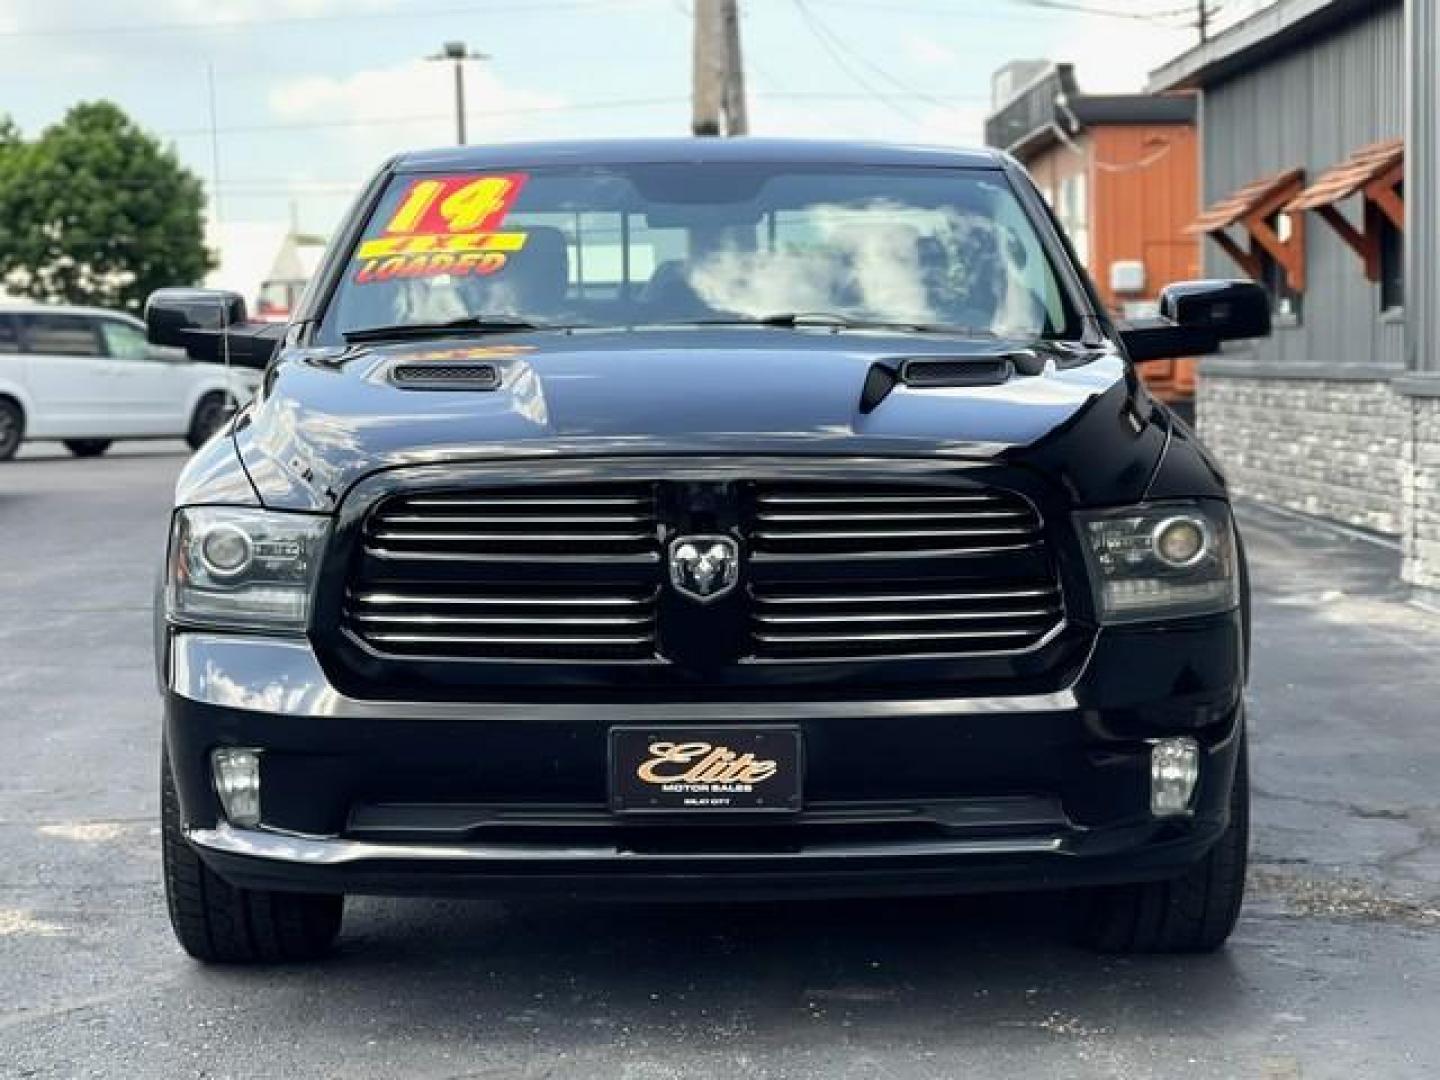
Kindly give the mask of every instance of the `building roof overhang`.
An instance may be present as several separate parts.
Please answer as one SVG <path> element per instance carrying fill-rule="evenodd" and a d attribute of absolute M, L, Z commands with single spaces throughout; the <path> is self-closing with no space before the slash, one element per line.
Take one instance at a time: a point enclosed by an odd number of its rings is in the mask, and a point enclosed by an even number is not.
<path fill-rule="evenodd" d="M 1278 0 L 1270 5 L 1219 33 L 1205 43 L 1177 56 L 1151 73 L 1146 90 L 1153 94 L 1198 89 L 1224 80 L 1291 50 L 1314 38 L 1361 17 L 1401 5 L 1404 0 Z"/>

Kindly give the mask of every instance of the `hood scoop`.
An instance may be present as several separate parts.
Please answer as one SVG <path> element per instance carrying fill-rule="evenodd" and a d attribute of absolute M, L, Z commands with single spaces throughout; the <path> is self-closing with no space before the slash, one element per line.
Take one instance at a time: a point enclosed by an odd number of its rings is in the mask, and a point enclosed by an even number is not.
<path fill-rule="evenodd" d="M 867 375 L 861 392 L 860 412 L 867 415 L 882 403 L 894 387 L 901 384 L 918 389 L 930 389 L 1003 385 L 1017 374 L 1031 376 L 1044 373 L 1045 359 L 1032 350 L 1014 350 L 1009 352 L 968 356 L 929 356 L 900 359 L 895 367 L 890 363 L 874 363 Z"/>
<path fill-rule="evenodd" d="M 389 370 L 389 381 L 399 389 L 414 390 L 492 391 L 498 389 L 501 384 L 499 372 L 495 365 L 487 363 L 469 363 L 402 362 L 393 365 Z"/>

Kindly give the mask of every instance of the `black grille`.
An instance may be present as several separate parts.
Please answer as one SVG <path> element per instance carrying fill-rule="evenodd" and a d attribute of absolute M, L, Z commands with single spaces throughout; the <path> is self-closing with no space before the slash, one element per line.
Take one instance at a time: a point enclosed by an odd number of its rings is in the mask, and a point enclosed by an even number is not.
<path fill-rule="evenodd" d="M 605 566 L 659 562 L 653 485 L 596 485 L 427 492 L 389 499 L 377 507 L 366 521 L 361 565 L 346 596 L 345 619 L 350 632 L 373 651 L 399 658 L 630 661 L 654 658 L 658 585 L 629 578 L 606 578 Z M 573 565 L 588 572 L 580 578 L 556 577 L 545 568 Z"/>
<path fill-rule="evenodd" d="M 367 523 L 366 550 L 379 558 L 463 561 L 608 558 L 657 559 L 654 495 L 649 485 L 590 485 L 581 487 L 437 493 L 391 499 L 380 506 Z"/>
<path fill-rule="evenodd" d="M 759 586 L 753 587 L 753 632 L 757 657 L 775 660 L 807 660 L 1010 652 L 1033 647 L 1059 625 L 1062 615 L 1061 597 L 1053 582 L 1034 580 L 1002 585 L 947 578 L 877 582 L 820 582 L 803 587 Z"/>
<path fill-rule="evenodd" d="M 402 661 L 533 661 L 657 665 L 653 678 L 665 678 L 663 666 L 704 667 L 706 679 L 745 679 L 745 665 L 1007 655 L 1035 649 L 1063 625 L 1064 606 L 1038 513 L 1024 497 L 1006 490 L 947 484 L 752 480 L 692 481 L 668 478 L 624 483 L 532 484 L 405 493 L 379 502 L 363 525 L 362 544 L 345 596 L 343 626 L 373 654 Z M 673 538 L 691 532 L 737 534 L 743 554 L 742 586 L 716 603 L 698 604 L 676 592 L 662 557 Z"/>
<path fill-rule="evenodd" d="M 598 585 L 581 589 L 550 586 L 458 583 L 442 586 L 395 582 L 351 591 L 346 616 L 359 637 L 373 648 L 392 655 L 421 658 L 434 655 L 457 658 L 606 659 L 644 658 L 654 651 L 656 590 L 616 585 Z"/>
<path fill-rule="evenodd" d="M 1027 501 L 1015 494 L 991 489 L 981 491 L 908 485 L 762 484 L 757 487 L 752 546 L 757 558 L 810 556 L 855 558 L 909 556 L 921 557 L 1018 550 L 1042 545 L 1039 517 Z"/>

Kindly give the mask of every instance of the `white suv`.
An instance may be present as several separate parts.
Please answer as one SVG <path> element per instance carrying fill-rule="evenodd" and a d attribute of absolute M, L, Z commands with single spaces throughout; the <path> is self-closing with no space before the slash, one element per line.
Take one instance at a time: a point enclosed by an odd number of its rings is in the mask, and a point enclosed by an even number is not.
<path fill-rule="evenodd" d="M 102 455 L 115 439 L 183 437 L 195 448 L 209 438 L 236 406 L 252 397 L 261 377 L 259 371 L 190 360 L 183 351 L 149 345 L 143 323 L 126 314 L 93 308 L 37 304 L 0 305 L 0 462 L 12 458 L 24 439 L 59 439 L 78 457 Z"/>

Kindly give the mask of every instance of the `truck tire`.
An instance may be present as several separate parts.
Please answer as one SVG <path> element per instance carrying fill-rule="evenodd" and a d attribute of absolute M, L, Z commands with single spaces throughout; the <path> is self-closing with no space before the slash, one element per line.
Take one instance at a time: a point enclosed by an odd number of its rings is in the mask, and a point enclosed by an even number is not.
<path fill-rule="evenodd" d="M 313 960 L 328 952 L 339 932 L 343 913 L 343 895 L 276 892 L 238 888 L 227 883 L 205 865 L 182 834 L 179 806 L 167 754 L 162 763 L 162 864 L 170 922 L 180 944 L 191 957 L 209 963 L 242 964 Z"/>
<path fill-rule="evenodd" d="M 18 403 L 8 399 L 0 398 L 0 461 L 7 461 L 15 456 L 24 438 L 25 422 L 24 413 Z"/>
<path fill-rule="evenodd" d="M 112 444 L 112 440 L 100 439 L 81 439 L 77 440 L 65 440 L 64 444 L 71 454 L 80 458 L 98 457 L 104 454 Z"/>
<path fill-rule="evenodd" d="M 229 395 L 223 392 L 216 391 L 205 394 L 197 404 L 186 438 L 187 443 L 192 450 L 198 450 L 222 426 L 233 410 L 233 402 Z"/>
<path fill-rule="evenodd" d="M 1223 945 L 1235 926 L 1243 899 L 1248 855 L 1249 797 L 1246 743 L 1242 740 L 1231 794 L 1230 825 L 1202 860 L 1176 879 L 1093 889 L 1081 913 L 1080 940 L 1088 946 L 1108 953 L 1199 953 L 1215 951 Z"/>

